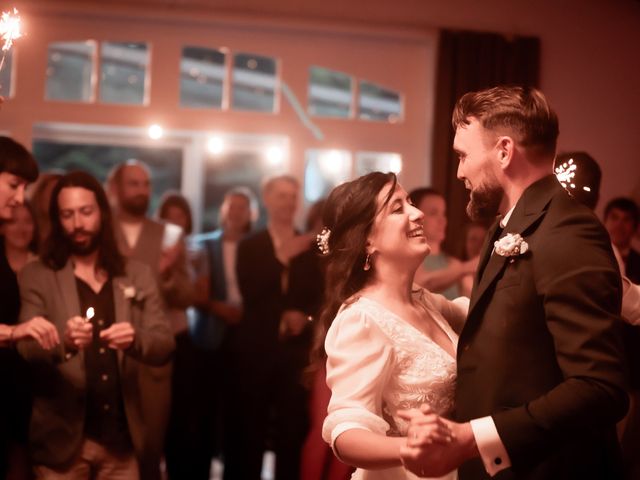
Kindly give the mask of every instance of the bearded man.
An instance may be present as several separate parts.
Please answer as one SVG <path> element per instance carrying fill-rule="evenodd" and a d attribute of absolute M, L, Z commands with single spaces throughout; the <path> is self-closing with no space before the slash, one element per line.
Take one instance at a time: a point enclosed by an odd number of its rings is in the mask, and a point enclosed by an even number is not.
<path fill-rule="evenodd" d="M 174 345 L 173 335 L 165 318 L 156 284 L 150 269 L 141 263 L 126 260 L 117 249 L 107 197 L 98 181 L 84 172 L 72 172 L 62 177 L 53 190 L 50 217 L 52 228 L 41 260 L 25 266 L 19 277 L 22 306 L 20 316 L 22 323 L 37 318 L 55 326 L 60 342 L 46 349 L 33 339 L 18 341 L 18 352 L 33 366 L 34 399 L 29 441 L 36 479 L 138 479 L 138 459 L 145 448 L 146 437 L 140 398 L 141 387 L 138 374 L 140 365 L 162 365 L 169 361 Z"/>

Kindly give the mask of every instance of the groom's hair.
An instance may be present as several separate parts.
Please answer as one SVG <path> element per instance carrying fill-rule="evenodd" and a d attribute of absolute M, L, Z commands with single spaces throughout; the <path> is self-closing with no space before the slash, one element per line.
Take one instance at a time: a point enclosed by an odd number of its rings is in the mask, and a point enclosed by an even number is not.
<path fill-rule="evenodd" d="M 469 124 L 472 118 L 477 119 L 484 129 L 500 134 L 511 134 L 518 143 L 530 150 L 537 157 L 554 158 L 559 130 L 558 117 L 552 109 L 541 91 L 531 87 L 509 86 L 498 86 L 480 91 L 467 93 L 459 99 L 453 111 L 452 120 L 454 130 L 462 126 Z"/>

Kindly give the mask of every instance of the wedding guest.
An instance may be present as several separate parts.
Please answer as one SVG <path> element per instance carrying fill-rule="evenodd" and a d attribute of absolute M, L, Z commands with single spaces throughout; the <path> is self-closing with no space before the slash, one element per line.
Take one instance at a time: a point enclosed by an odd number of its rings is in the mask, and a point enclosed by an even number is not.
<path fill-rule="evenodd" d="M 479 257 L 483 243 L 484 243 L 488 228 L 484 222 L 470 222 L 465 226 L 464 244 L 462 260 L 468 260 Z"/>
<path fill-rule="evenodd" d="M 184 242 L 177 228 L 151 219 L 147 215 L 151 194 L 151 177 L 149 169 L 145 164 L 137 160 L 130 160 L 114 167 L 107 180 L 108 191 L 114 211 L 114 231 L 120 252 L 127 258 L 138 260 L 151 268 L 159 288 L 165 313 L 172 309 L 186 309 L 193 302 L 193 287 L 188 276 Z M 171 401 L 171 363 L 160 366 L 143 366 L 138 370 L 143 386 L 141 400 L 145 413 L 146 432 L 147 438 L 144 455 L 139 463 L 142 480 L 160 480 L 160 463 L 164 448 L 165 434 L 169 417 Z"/>
<path fill-rule="evenodd" d="M 635 453 L 640 440 L 640 286 L 625 276 L 625 266 L 617 248 L 613 247 L 622 275 L 623 293 L 621 315 L 626 322 L 623 326 L 623 336 L 630 375 L 630 407 L 627 415 L 618 425 L 618 433 L 622 447 L 626 479 L 640 478 L 640 461 Z M 575 199 L 595 211 L 598 202 L 602 175 L 600 167 L 595 159 L 586 152 L 563 152 L 556 157 L 554 168 L 556 176 L 567 192 Z"/>
<path fill-rule="evenodd" d="M 307 428 L 306 393 L 295 373 L 303 368 L 295 360 L 286 364 L 285 360 L 291 355 L 295 356 L 296 346 L 308 330 L 307 312 L 288 307 L 286 300 L 289 289 L 299 277 L 297 272 L 301 267 L 298 257 L 310 248 L 314 236 L 297 233 L 294 227 L 294 217 L 298 202 L 299 184 L 294 177 L 284 175 L 266 179 L 263 188 L 263 200 L 268 216 L 267 228 L 251 235 L 240 242 L 237 254 L 237 279 L 243 302 L 242 320 L 229 336 L 230 368 L 233 372 L 232 390 L 236 396 L 228 416 L 233 420 L 233 428 L 227 429 L 224 457 L 225 461 L 224 478 L 241 480 L 260 478 L 263 454 L 267 446 L 271 414 L 275 420 L 272 437 L 276 458 L 276 479 L 297 479 L 300 471 L 300 452 Z"/>
<path fill-rule="evenodd" d="M 167 472 L 170 479 L 197 479 L 198 457 L 196 452 L 203 447 L 195 436 L 200 421 L 205 420 L 197 418 L 195 405 L 201 400 L 197 392 L 199 379 L 195 373 L 200 369 L 205 369 L 209 375 L 208 366 L 198 364 L 195 355 L 194 346 L 188 330 L 187 313 L 184 308 L 170 308 L 168 314 L 172 325 L 176 343 L 176 349 L 173 360 L 171 403 L 171 408 L 165 443 L 165 455 Z M 162 195 L 156 214 L 157 219 L 179 227 L 182 235 L 188 237 L 193 232 L 193 224 L 191 208 L 187 199 L 177 191 L 167 191 Z M 195 284 L 195 274 L 187 261 L 190 283 Z M 206 466 L 208 479 L 211 458 Z M 208 384 L 213 379 L 207 378 L 204 382 Z M 201 472 L 205 468 L 203 461 Z"/>
<path fill-rule="evenodd" d="M 640 222 L 640 209 L 631 198 L 624 197 L 617 197 L 608 202 L 604 211 L 604 224 L 611 238 L 611 242 L 615 247 L 622 260 L 624 268 L 623 274 L 636 284 L 640 283 L 640 253 L 633 249 L 631 245 L 633 239 L 637 233 Z"/>
<path fill-rule="evenodd" d="M 460 480 L 485 478 L 497 475 L 515 479 L 622 478 L 622 464 L 615 426 L 628 409 L 621 335 L 620 307 L 622 294 L 620 277 L 607 232 L 589 209 L 571 199 L 552 173 L 559 129 L 557 116 L 540 90 L 520 87 L 497 87 L 464 95 L 457 103 L 453 113 L 454 149 L 459 156 L 458 177 L 471 192 L 467 212 L 472 219 L 497 217 L 484 245 L 468 316 L 458 342 L 455 404 L 456 422 L 446 422 L 455 434 L 448 445 L 430 445 L 421 438 L 421 415 L 404 416 L 411 422 L 408 439 L 401 452 L 406 466 L 420 476 L 436 476 L 459 466 Z"/>
<path fill-rule="evenodd" d="M 466 278 L 471 278 L 477 267 L 477 257 L 463 262 L 442 251 L 442 247 L 445 237 L 447 223 L 445 198 L 434 188 L 420 188 L 410 192 L 409 196 L 414 205 L 423 212 L 423 227 L 431 248 L 431 253 L 424 258 L 423 265 L 416 273 L 415 282 L 433 292 L 440 293 L 451 300 L 463 295 L 470 296 L 470 280 L 462 281 Z"/>
<path fill-rule="evenodd" d="M 224 403 L 237 401 L 232 388 L 227 388 L 227 375 L 234 375 L 228 366 L 225 338 L 229 329 L 233 329 L 242 317 L 242 300 L 236 274 L 236 261 L 238 245 L 241 239 L 250 232 L 252 223 L 257 215 L 257 203 L 252 192 L 245 187 L 236 187 L 225 193 L 220 210 L 220 227 L 213 231 L 194 236 L 191 243 L 197 255 L 195 305 L 190 324 L 190 332 L 194 347 L 196 369 L 193 373 L 195 391 L 190 406 L 192 416 L 190 460 L 181 478 L 208 479 L 213 457 L 221 453 L 224 436 Z M 229 427 L 234 429 L 234 421 L 229 421 Z"/>
<path fill-rule="evenodd" d="M 35 220 L 35 213 L 32 206 L 28 201 L 20 205 L 14 206 L 12 218 L 4 221 L 0 226 L 0 230 L 4 240 L 4 245 L 5 255 L 10 266 L 14 273 L 18 274 L 26 264 L 36 259 L 38 250 L 38 229 Z"/>
<path fill-rule="evenodd" d="M 54 187 L 50 212 L 51 230 L 41 260 L 27 265 L 20 274 L 21 321 L 39 318 L 54 326 L 61 341 L 53 348 L 45 349 L 31 340 L 21 340 L 16 348 L 33 367 L 34 397 L 29 443 L 36 479 L 139 479 L 137 461 L 145 447 L 145 413 L 139 397 L 145 387 L 137 374 L 142 364 L 160 365 L 168 361 L 174 346 L 172 335 L 165 320 L 155 282 L 148 267 L 134 261 L 128 261 L 118 252 L 107 197 L 97 180 L 83 172 L 72 172 L 62 177 Z"/>
<path fill-rule="evenodd" d="M 4 235 L 0 235 L 0 376 L 3 386 L 0 398 L 0 479 L 11 475 L 15 478 L 28 478 L 28 465 L 26 454 L 28 419 L 30 411 L 28 381 L 22 359 L 10 348 L 16 341 L 30 336 L 48 347 L 55 343 L 57 336 L 54 328 L 37 321 L 17 326 L 20 304 L 18 287 L 15 270 L 20 266 L 21 260 L 12 255 L 11 261 L 7 256 L 7 245 Z M 15 212 L 24 201 L 24 192 L 27 184 L 34 181 L 38 175 L 38 166 L 30 152 L 19 143 L 7 136 L 0 136 L 0 223 L 11 222 Z M 9 240 L 8 250 L 12 251 L 12 240 Z"/>

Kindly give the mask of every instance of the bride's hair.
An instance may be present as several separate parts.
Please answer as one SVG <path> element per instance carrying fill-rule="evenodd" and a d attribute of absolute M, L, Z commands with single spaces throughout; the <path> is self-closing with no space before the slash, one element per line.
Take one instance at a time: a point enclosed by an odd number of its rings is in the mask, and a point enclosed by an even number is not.
<path fill-rule="evenodd" d="M 396 174 L 390 173 L 373 172 L 334 188 L 327 199 L 323 212 L 323 223 L 331 232 L 328 239 L 329 252 L 325 257 L 325 277 L 324 300 L 312 356 L 313 360 L 319 360 L 325 357 L 324 340 L 326 333 L 342 304 L 349 301 L 358 291 L 362 289 L 370 278 L 374 269 L 364 270 L 366 259 L 366 244 L 377 213 L 389 202 L 397 183 Z M 377 198 L 381 190 L 390 183 L 391 188 L 381 207 L 377 203 Z"/>

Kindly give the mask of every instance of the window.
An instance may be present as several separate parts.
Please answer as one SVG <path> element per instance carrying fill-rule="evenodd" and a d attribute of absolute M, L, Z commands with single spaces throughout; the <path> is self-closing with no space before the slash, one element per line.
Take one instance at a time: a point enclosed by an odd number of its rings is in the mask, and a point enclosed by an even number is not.
<path fill-rule="evenodd" d="M 46 73 L 46 87 L 45 98 L 49 100 L 55 100 L 85 102 L 92 102 L 94 98 L 93 93 L 93 83 L 94 61 L 96 53 L 96 43 L 92 41 L 83 41 L 81 42 L 59 42 L 51 43 L 48 48 L 48 61 Z"/>
<path fill-rule="evenodd" d="M 366 81 L 360 81 L 359 102 L 359 118 L 366 120 L 374 120 L 395 123 L 401 119 L 402 109 L 400 94 Z"/>
<path fill-rule="evenodd" d="M 204 207 L 203 212 L 203 230 L 207 231 L 219 226 L 219 209 L 225 193 L 231 188 L 241 186 L 249 188 L 259 200 L 263 180 L 268 177 L 288 172 L 289 168 L 287 157 L 288 151 L 288 143 L 287 138 L 267 136 L 241 135 L 233 137 L 216 137 L 207 141 L 210 154 L 204 161 L 203 174 Z M 264 225 L 265 213 L 261 204 L 260 225 Z"/>
<path fill-rule="evenodd" d="M 352 175 L 352 162 L 350 152 L 343 150 L 323 150 L 311 149 L 306 152 L 305 178 L 304 181 L 305 203 L 310 204 L 328 195 L 334 187 L 350 179 Z"/>
<path fill-rule="evenodd" d="M 274 58 L 243 53 L 234 55 L 233 68 L 233 86 L 232 105 L 233 109 L 266 112 L 274 113 L 275 109 L 275 93 L 277 81 L 277 64 Z"/>
<path fill-rule="evenodd" d="M 378 152 L 357 152 L 356 157 L 354 177 L 358 177 L 374 171 L 401 173 L 402 168 L 402 156 L 396 153 Z"/>
<path fill-rule="evenodd" d="M 225 78 L 225 54 L 219 50 L 188 46 L 183 48 L 180 66 L 180 103 L 181 107 L 198 108 L 221 108 L 223 99 L 223 86 Z"/>
<path fill-rule="evenodd" d="M 100 101 L 106 103 L 135 104 L 142 104 L 146 103 L 147 70 L 149 65 L 149 50 L 146 43 L 102 42 L 101 47 L 100 94 Z"/>
<path fill-rule="evenodd" d="M 33 145 L 33 153 L 42 172 L 56 169 L 64 171 L 81 170 L 92 174 L 101 182 L 105 182 L 109 171 L 116 165 L 128 159 L 135 158 L 144 162 L 149 166 L 152 172 L 152 195 L 149 214 L 154 212 L 162 193 L 169 189 L 180 190 L 182 173 L 182 150 L 178 148 L 162 148 L 114 145 L 81 144 L 56 142 L 49 140 L 39 140 L 35 139 Z"/>
<path fill-rule="evenodd" d="M 4 52 L 3 63 L 0 63 L 0 96 L 3 96 L 4 98 L 8 98 L 12 97 L 14 93 L 13 88 L 12 76 L 13 64 L 13 50 L 11 49 L 6 52 Z"/>
<path fill-rule="evenodd" d="M 310 78 L 308 95 L 309 101 L 309 114 L 316 116 L 320 116 L 346 118 L 350 118 L 352 113 L 352 79 L 349 75 L 319 67 L 310 67 Z"/>

